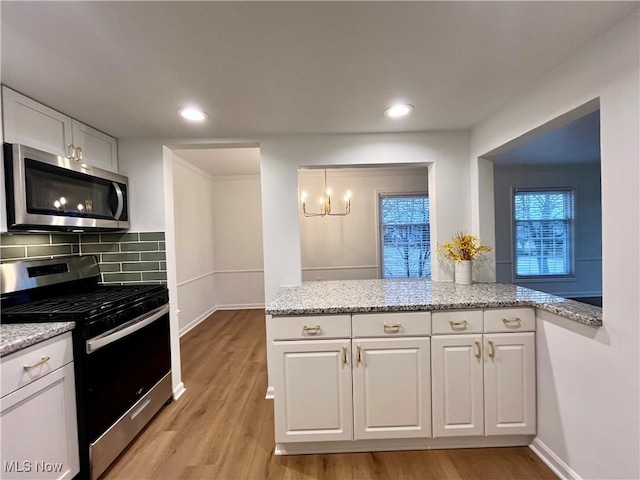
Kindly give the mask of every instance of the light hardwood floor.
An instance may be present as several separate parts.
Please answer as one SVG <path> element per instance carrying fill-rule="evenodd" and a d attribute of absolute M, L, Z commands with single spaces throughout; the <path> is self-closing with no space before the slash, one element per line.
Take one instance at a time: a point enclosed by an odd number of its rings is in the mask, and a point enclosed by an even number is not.
<path fill-rule="evenodd" d="M 218 311 L 184 336 L 181 341 L 183 379 L 187 390 L 181 398 L 165 407 L 104 475 L 103 479 L 419 479 L 555 479 L 553 472 L 526 447 L 518 448 L 473 449 L 293 456 L 274 456 L 273 403 L 263 398 L 267 387 L 264 310 Z"/>

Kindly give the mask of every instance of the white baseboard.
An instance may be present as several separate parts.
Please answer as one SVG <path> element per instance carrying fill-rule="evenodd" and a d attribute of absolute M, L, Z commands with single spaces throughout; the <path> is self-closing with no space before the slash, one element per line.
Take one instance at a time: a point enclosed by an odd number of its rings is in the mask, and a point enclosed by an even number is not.
<path fill-rule="evenodd" d="M 183 382 L 180 382 L 173 390 L 173 397 L 174 401 L 181 397 L 186 391 L 186 389 Z"/>
<path fill-rule="evenodd" d="M 563 480 L 582 480 L 580 476 L 575 472 L 561 459 L 538 438 L 535 438 L 529 447 L 551 470 Z"/>
<path fill-rule="evenodd" d="M 265 309 L 265 303 L 256 303 L 254 304 L 232 304 L 220 305 L 216 306 L 216 310 L 234 310 L 257 309 Z"/>
<path fill-rule="evenodd" d="M 202 314 L 185 326 L 179 330 L 179 337 L 181 337 L 197 326 L 199 324 L 216 311 L 218 308 L 216 305 Z"/>
<path fill-rule="evenodd" d="M 273 400 L 274 398 L 274 387 L 270 386 L 267 389 L 265 396 L 265 399 L 268 400 Z"/>
<path fill-rule="evenodd" d="M 517 436 L 474 437 L 397 439 L 371 440 L 343 441 L 308 442 L 290 443 L 276 443 L 274 454 L 279 455 L 319 454 L 388 451 L 475 448 L 528 446 L 531 442 L 531 436 Z"/>

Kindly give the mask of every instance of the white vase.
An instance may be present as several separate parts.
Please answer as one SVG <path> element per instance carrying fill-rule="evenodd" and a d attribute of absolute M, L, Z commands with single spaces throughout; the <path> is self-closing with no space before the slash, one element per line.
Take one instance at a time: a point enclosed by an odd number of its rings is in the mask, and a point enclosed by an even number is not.
<path fill-rule="evenodd" d="M 455 262 L 455 283 L 460 284 L 467 285 L 472 284 L 472 261 L 468 260 L 463 260 L 465 261 Z"/>

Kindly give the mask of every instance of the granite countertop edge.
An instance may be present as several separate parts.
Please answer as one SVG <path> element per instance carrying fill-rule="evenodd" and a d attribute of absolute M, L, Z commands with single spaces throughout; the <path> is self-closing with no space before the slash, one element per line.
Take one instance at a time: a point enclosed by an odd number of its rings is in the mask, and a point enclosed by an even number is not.
<path fill-rule="evenodd" d="M 305 282 L 300 286 L 282 287 L 274 299 L 265 309 L 266 315 L 281 316 L 389 312 L 420 311 L 438 311 L 460 309 L 487 308 L 534 307 L 589 326 L 597 327 L 602 326 L 602 308 L 509 284 L 474 284 L 463 288 L 462 296 L 476 297 L 465 301 L 451 294 L 452 301 L 443 301 L 443 295 L 436 301 L 431 297 L 438 295 L 438 289 L 452 290 L 458 294 L 457 287 L 450 282 L 433 282 L 425 280 L 421 282 L 399 282 L 395 284 L 390 280 L 367 281 L 347 281 Z M 385 288 L 390 286 L 408 289 L 413 288 L 422 289 L 416 298 L 404 302 L 403 292 L 395 299 L 392 295 L 387 302 L 376 297 L 372 302 L 366 298 L 367 288 L 371 288 L 374 297 L 380 287 Z M 486 296 L 494 297 L 486 301 L 477 298 L 487 286 L 493 290 Z M 314 296 L 320 289 L 325 296 L 318 302 L 313 301 Z M 358 293 L 352 297 L 349 288 L 358 285 Z M 343 290 L 347 290 L 347 296 L 343 295 Z M 361 296 L 364 290 L 365 297 Z"/>
<path fill-rule="evenodd" d="M 48 322 L 44 323 L 12 324 L 1 324 L 0 343 L 0 357 L 4 357 L 46 340 L 62 334 L 75 328 L 75 322 Z"/>

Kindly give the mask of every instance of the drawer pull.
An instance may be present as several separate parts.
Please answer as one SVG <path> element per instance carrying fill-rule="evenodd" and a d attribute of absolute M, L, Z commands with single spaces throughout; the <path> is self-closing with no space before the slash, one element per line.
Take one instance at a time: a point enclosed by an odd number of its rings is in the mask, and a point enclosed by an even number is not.
<path fill-rule="evenodd" d="M 49 361 L 51 357 L 47 356 L 43 356 L 40 360 L 32 364 L 22 366 L 24 367 L 22 368 L 26 371 L 30 370 Z"/>
<path fill-rule="evenodd" d="M 391 333 L 398 333 L 401 327 L 401 325 L 398 321 L 398 323 L 391 324 L 383 323 L 385 332 L 389 331 Z"/>
<path fill-rule="evenodd" d="M 309 335 L 316 335 L 320 333 L 322 328 L 318 325 L 313 326 L 309 326 L 305 325 L 303 328 L 303 333 L 305 333 Z"/>
<path fill-rule="evenodd" d="M 468 322 L 465 320 L 461 321 L 450 321 L 450 324 L 452 328 L 458 327 L 462 327 L 465 328 L 468 326 Z"/>
<path fill-rule="evenodd" d="M 348 362 L 347 357 L 347 348 L 348 347 L 344 346 L 342 348 L 342 357 L 343 363 L 345 366 Z"/>
<path fill-rule="evenodd" d="M 481 346 L 479 341 L 475 341 L 476 351 L 475 355 L 479 360 L 481 357 Z"/>
<path fill-rule="evenodd" d="M 490 347 L 489 357 L 493 359 L 495 358 L 495 346 L 493 341 L 489 340 L 488 343 Z"/>
<path fill-rule="evenodd" d="M 503 318 L 503 322 L 504 322 L 506 326 L 520 326 L 521 324 L 521 319 L 517 317 L 518 318 L 513 319 L 509 319 Z"/>
<path fill-rule="evenodd" d="M 361 363 L 362 358 L 361 353 L 361 347 L 359 344 L 357 347 L 356 359 L 357 363 Z"/>

